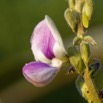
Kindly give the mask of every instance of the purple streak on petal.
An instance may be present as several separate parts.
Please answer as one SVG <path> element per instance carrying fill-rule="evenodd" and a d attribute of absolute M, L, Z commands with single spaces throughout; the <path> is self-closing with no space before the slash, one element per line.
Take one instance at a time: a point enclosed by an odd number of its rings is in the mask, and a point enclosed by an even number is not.
<path fill-rule="evenodd" d="M 41 62 L 31 62 L 29 63 L 24 66 L 22 71 L 24 76 L 29 82 L 38 87 L 41 87 L 46 85 L 50 82 L 52 81 L 55 76 L 55 74 L 56 74 L 58 69 L 53 67 L 51 67 L 48 65 Z"/>
<path fill-rule="evenodd" d="M 47 58 L 51 60 L 54 56 L 55 57 L 53 52 L 53 48 L 55 41 L 55 39 L 54 39 L 52 34 L 47 25 L 45 20 L 44 20 L 40 22 L 35 28 L 32 35 L 31 40 L 32 49 L 34 53 L 34 55 L 36 55 L 35 53 L 35 49 L 37 51 L 41 50 L 39 51 L 43 51 L 42 52 Z"/>

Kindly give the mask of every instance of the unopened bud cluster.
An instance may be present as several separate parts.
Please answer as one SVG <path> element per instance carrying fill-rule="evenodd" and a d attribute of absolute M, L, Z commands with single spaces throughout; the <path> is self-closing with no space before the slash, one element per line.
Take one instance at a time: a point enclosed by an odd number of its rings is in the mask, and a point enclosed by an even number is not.
<path fill-rule="evenodd" d="M 92 0 L 68 0 L 69 6 L 65 12 L 65 14 L 64 15 L 66 20 L 70 27 L 71 27 L 72 31 L 76 33 L 78 29 L 80 22 L 82 26 L 83 25 L 84 28 L 88 28 L 89 24 L 89 21 L 91 18 L 92 13 L 93 9 L 93 5 Z"/>

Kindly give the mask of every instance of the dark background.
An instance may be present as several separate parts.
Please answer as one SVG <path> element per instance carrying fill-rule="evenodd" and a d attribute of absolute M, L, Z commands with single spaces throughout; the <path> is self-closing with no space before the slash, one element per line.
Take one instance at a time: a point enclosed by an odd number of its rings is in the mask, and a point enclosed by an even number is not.
<path fill-rule="evenodd" d="M 71 42 L 75 35 L 72 32 L 70 28 L 68 28 L 68 26 L 64 18 L 64 12 L 68 5 L 67 4 L 66 0 L 0 0 L 0 103 L 76 103 L 86 103 L 82 97 L 81 99 L 81 97 L 77 90 L 75 86 L 75 83 L 76 75 L 67 75 L 63 72 L 58 75 L 57 76 L 54 81 L 47 86 L 42 88 L 37 88 L 25 80 L 22 74 L 22 68 L 25 63 L 34 60 L 33 55 L 30 48 L 30 42 L 29 44 L 31 34 L 36 24 L 43 19 L 45 15 L 49 15 L 54 21 L 58 28 L 64 41 L 66 47 L 69 45 L 67 44 Z M 92 47 L 91 52 L 92 50 L 92 54 L 91 57 L 96 57 L 100 59 L 100 60 L 102 64 L 103 58 L 103 6 L 103 1 L 101 0 L 94 0 L 94 10 L 91 22 L 90 23 L 90 27 L 88 31 L 88 34 L 92 36 L 96 40 L 98 45 L 96 47 Z M 101 64 L 101 69 L 99 73 L 97 75 L 95 79 L 96 83 L 96 85 L 99 89 L 103 89 L 103 68 Z"/>

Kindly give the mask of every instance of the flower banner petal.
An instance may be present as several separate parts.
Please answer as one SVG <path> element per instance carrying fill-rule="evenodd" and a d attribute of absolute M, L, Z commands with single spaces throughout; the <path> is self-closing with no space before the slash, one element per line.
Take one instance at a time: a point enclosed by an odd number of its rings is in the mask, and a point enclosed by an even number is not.
<path fill-rule="evenodd" d="M 54 56 L 53 49 L 54 43 L 55 45 L 55 40 L 53 36 L 46 23 L 45 19 L 41 21 L 35 28 L 32 35 L 31 40 L 31 48 L 36 59 L 37 60 L 41 60 L 39 61 L 46 62 L 42 59 L 45 58 L 48 60 L 51 60 Z M 39 53 L 40 51 L 43 56 L 44 54 L 44 58 L 42 55 L 40 58 Z"/>
<path fill-rule="evenodd" d="M 60 57 L 61 54 L 61 57 L 65 54 L 66 54 L 66 53 L 63 43 L 62 39 L 54 23 L 50 17 L 46 15 L 44 20 L 43 20 L 39 23 L 38 24 L 35 28 L 32 35 L 31 40 L 31 48 L 32 50 L 36 60 L 38 61 L 38 60 L 45 63 L 50 63 L 50 59 L 51 60 L 55 57 L 56 57 Z M 59 51 L 60 51 L 59 56 L 58 55 L 58 52 Z M 56 50 L 58 50 L 57 52 Z"/>
<path fill-rule="evenodd" d="M 44 63 L 40 62 L 31 62 L 27 64 L 23 67 L 22 71 L 24 76 L 29 82 L 38 87 L 42 87 L 46 85 L 51 82 L 56 75 L 58 71 L 58 69 L 54 67 L 50 67 L 50 66 Z"/>

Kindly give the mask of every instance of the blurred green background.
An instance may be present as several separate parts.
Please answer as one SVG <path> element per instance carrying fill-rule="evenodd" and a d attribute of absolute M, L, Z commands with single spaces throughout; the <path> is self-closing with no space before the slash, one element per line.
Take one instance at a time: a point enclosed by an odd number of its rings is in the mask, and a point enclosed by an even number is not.
<path fill-rule="evenodd" d="M 71 31 L 71 30 L 68 26 L 64 18 L 64 12 L 67 7 L 67 3 L 66 0 L 0 0 L 0 103 L 76 103 L 86 103 L 86 101 L 82 98 L 80 96 L 75 86 L 75 81 L 76 75 L 69 75 L 69 76 L 64 73 L 60 73 L 55 79 L 54 81 L 47 86 L 42 88 L 37 88 L 32 85 L 25 80 L 22 74 L 22 69 L 23 65 L 27 62 L 33 61 L 35 59 L 34 58 L 30 49 L 30 42 L 29 44 L 31 34 L 32 34 L 33 29 L 38 22 L 43 19 L 45 15 L 48 15 L 53 19 L 57 26 L 59 30 L 64 41 L 66 48 L 68 45 L 68 43 L 72 42 L 73 37 L 75 36 Z M 92 35 L 97 42 L 97 47 L 92 47 L 91 52 L 92 50 L 92 57 L 96 57 L 100 59 L 100 60 L 102 64 L 103 58 L 103 12 L 102 14 L 103 6 L 103 1 L 101 0 L 94 0 L 94 11 L 88 32 L 88 34 Z M 103 71 L 102 66 L 101 64 L 101 69 L 96 78 L 96 84 L 99 89 L 103 89 Z"/>

